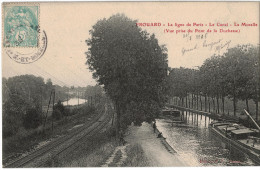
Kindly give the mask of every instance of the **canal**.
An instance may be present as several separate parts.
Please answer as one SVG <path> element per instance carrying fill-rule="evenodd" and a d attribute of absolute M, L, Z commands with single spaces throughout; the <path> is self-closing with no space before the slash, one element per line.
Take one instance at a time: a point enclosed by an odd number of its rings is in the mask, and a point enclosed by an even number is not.
<path fill-rule="evenodd" d="M 167 142 L 171 145 L 178 155 L 177 156 L 187 164 L 190 166 L 252 166 L 256 165 L 248 157 L 248 156 L 242 153 L 237 150 L 229 148 L 225 148 L 224 144 L 215 136 L 210 132 L 208 125 L 212 120 L 208 117 L 202 115 L 198 115 L 193 113 L 184 111 L 184 117 L 188 122 L 181 124 L 173 123 L 169 120 L 163 119 L 157 119 L 157 126 L 158 130 L 162 132 L 163 136 L 166 137 Z"/>

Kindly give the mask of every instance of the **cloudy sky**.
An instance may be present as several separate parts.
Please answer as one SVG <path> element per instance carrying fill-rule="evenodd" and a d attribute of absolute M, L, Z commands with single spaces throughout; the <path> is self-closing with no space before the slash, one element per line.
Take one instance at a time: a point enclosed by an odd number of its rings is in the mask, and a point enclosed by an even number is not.
<path fill-rule="evenodd" d="M 227 47 L 232 47 L 238 44 L 244 44 L 251 43 L 255 45 L 259 43 L 259 6 L 258 2 L 249 3 L 231 2 L 196 2 L 185 2 L 180 3 L 174 2 L 114 2 L 92 2 L 60 3 L 40 3 L 40 28 L 46 32 L 48 39 L 48 46 L 46 52 L 40 59 L 33 63 L 29 64 L 20 64 L 15 62 L 5 54 L 4 49 L 2 51 L 2 73 L 4 77 L 8 77 L 25 74 L 32 74 L 46 78 L 51 78 L 55 84 L 71 86 L 84 86 L 97 84 L 92 78 L 92 74 L 85 65 L 86 59 L 85 53 L 88 49 L 85 40 L 89 38 L 89 30 L 99 19 L 108 18 L 112 15 L 118 13 L 123 13 L 131 19 L 136 19 L 141 23 L 151 23 L 158 22 L 166 25 L 159 27 L 141 27 L 150 33 L 154 33 L 158 39 L 160 44 L 166 44 L 168 51 L 170 67 L 183 67 L 194 68 L 203 64 L 203 61 L 214 54 L 221 54 L 225 52 Z M 165 33 L 165 29 L 175 30 L 200 29 L 198 30 L 217 29 L 217 33 L 212 32 L 205 35 L 205 33 L 190 33 L 186 38 L 184 33 Z M 256 27 L 238 27 L 234 26 L 234 22 L 240 24 L 244 22 L 249 24 L 254 23 L 258 24 Z M 220 28 L 225 29 L 239 29 L 241 33 L 219 33 Z M 173 25 L 178 24 L 185 24 L 182 27 L 168 26 L 168 23 Z M 223 24 L 229 23 L 228 27 L 215 25 L 218 23 Z M 193 23 L 205 25 L 203 27 L 193 26 Z M 188 22 L 192 26 L 185 26 Z M 210 23 L 216 26 L 208 26 Z M 21 49 L 25 51 L 29 49 Z"/>

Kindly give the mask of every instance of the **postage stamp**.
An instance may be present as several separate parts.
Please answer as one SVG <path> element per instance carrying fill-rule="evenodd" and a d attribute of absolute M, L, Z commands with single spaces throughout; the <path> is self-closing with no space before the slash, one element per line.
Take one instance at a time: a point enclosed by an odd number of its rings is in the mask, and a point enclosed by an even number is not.
<path fill-rule="evenodd" d="M 39 5 L 35 4 L 24 4 L 20 5 L 18 2 L 17 4 L 13 4 L 11 5 L 7 4 L 3 4 L 3 30 L 4 28 L 3 37 L 3 46 L 6 47 L 36 47 L 38 46 L 39 32 Z"/>

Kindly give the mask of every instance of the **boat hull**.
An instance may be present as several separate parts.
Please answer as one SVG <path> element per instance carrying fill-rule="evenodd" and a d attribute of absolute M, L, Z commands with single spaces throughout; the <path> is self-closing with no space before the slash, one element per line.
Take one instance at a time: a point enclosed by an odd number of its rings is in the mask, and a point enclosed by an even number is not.
<path fill-rule="evenodd" d="M 234 148 L 241 152 L 246 154 L 252 161 L 258 165 L 260 165 L 260 154 L 257 153 L 251 150 L 244 144 L 240 142 L 229 138 L 224 134 L 222 133 L 217 129 L 215 127 L 209 126 L 210 131 L 215 135 L 212 136 L 214 136 L 220 140 L 224 143 L 226 148 Z"/>

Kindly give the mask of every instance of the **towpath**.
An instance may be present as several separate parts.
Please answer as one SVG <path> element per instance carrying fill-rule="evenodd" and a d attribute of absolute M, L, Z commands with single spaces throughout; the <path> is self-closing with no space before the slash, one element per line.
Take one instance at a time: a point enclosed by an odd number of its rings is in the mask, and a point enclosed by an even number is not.
<path fill-rule="evenodd" d="M 178 153 L 175 152 L 173 148 L 171 148 L 165 140 L 161 138 L 157 138 L 158 130 L 155 134 L 151 125 L 147 123 L 143 123 L 141 127 L 135 126 L 130 126 L 128 129 L 127 135 L 125 139 L 126 140 L 128 144 L 133 145 L 137 143 L 141 146 L 143 150 L 145 155 L 149 161 L 150 166 L 153 167 L 174 167 L 187 166 L 184 162 L 179 159 L 177 155 Z"/>

